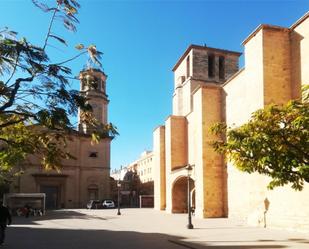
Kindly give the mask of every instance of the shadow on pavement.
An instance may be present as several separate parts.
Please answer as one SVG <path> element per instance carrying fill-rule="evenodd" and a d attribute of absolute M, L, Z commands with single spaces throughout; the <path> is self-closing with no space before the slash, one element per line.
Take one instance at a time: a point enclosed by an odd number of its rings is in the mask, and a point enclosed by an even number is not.
<path fill-rule="evenodd" d="M 70 219 L 76 219 L 74 218 L 83 219 L 90 219 L 103 220 L 112 219 L 112 217 L 100 217 L 96 216 L 92 213 L 91 215 L 84 214 L 76 211 L 68 210 L 69 211 L 63 210 L 53 210 L 51 211 L 46 211 L 46 214 L 42 216 L 30 216 L 27 218 L 23 216 L 17 217 L 19 216 L 13 216 L 13 223 L 17 225 L 22 225 L 37 224 L 37 221 L 49 220 Z"/>
<path fill-rule="evenodd" d="M 309 240 L 307 239 L 303 239 L 295 238 L 297 239 L 291 238 L 287 240 L 290 241 L 298 243 L 308 243 L 309 245 Z M 286 242 L 286 240 L 259 240 L 257 241 L 264 242 L 279 242 L 281 241 Z"/>
<path fill-rule="evenodd" d="M 178 245 L 184 248 L 195 249 L 265 249 L 282 248 L 286 248 L 286 246 L 282 245 L 203 245 L 196 243 L 190 243 L 186 242 L 169 240 L 170 242 Z M 241 241 L 232 241 L 235 243 Z M 243 240 L 242 243 L 245 243 Z"/>
<path fill-rule="evenodd" d="M 20 249 L 97 249 L 187 249 L 264 249 L 289 248 L 288 242 L 296 244 L 296 248 L 300 247 L 305 248 L 309 242 L 308 239 L 292 237 L 285 240 L 274 240 L 270 239 L 260 240 L 247 240 L 241 237 L 240 241 L 226 241 L 219 239 L 219 241 L 215 241 L 204 239 L 198 240 L 190 235 L 195 241 L 190 241 L 190 236 L 185 233 L 181 235 L 170 235 L 161 233 L 161 229 L 156 232 L 150 233 L 146 233 L 142 230 L 136 231 L 131 231 L 130 226 L 127 226 L 128 231 L 119 231 L 124 229 L 121 223 L 113 222 L 103 222 L 113 219 L 117 219 L 117 216 L 113 216 L 109 213 L 92 211 L 82 212 L 78 210 L 55 210 L 51 211 L 47 211 L 46 215 L 39 217 L 15 217 L 13 221 L 14 226 L 8 227 L 7 232 L 6 246 L 3 248 Z M 218 228 L 218 233 L 224 234 L 224 228 Z M 94 221 L 99 219 L 99 223 Z M 44 223 L 39 221 L 49 221 Z M 63 220 L 71 220 L 68 222 Z M 48 227 L 44 227 L 47 223 Z"/>
<path fill-rule="evenodd" d="M 287 248 L 283 245 L 207 245 L 207 241 L 203 244 L 184 241 L 187 238 L 174 236 L 157 233 L 145 233 L 126 231 L 93 230 L 54 229 L 50 229 L 33 227 L 9 227 L 7 231 L 6 248 L 19 249 L 67 249 L 71 248 L 78 249 L 97 249 L 95 248 L 109 249 L 183 249 L 187 248 L 192 249 L 260 249 Z"/>
<path fill-rule="evenodd" d="M 225 226 L 219 227 L 221 226 L 217 226 L 215 227 L 201 227 L 203 228 L 198 227 L 194 227 L 195 230 L 211 230 L 226 229 L 226 230 L 231 229 L 235 229 L 235 226 L 231 226 L 229 227 Z M 257 228 L 255 227 L 240 226 L 236 226 L 238 230 L 239 229 L 244 229 L 246 230 L 251 229 L 253 230 Z"/>
<path fill-rule="evenodd" d="M 302 243 L 309 244 L 309 240 L 307 239 L 300 239 L 296 238 L 298 239 L 290 238 L 289 241 L 297 242 L 298 243 Z"/>

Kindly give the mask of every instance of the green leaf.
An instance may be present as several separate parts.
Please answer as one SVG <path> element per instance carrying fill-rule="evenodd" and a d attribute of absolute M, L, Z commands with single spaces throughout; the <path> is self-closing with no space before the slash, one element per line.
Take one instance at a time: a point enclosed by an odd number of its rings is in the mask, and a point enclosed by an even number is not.
<path fill-rule="evenodd" d="M 82 44 L 78 44 L 74 47 L 78 50 L 80 50 L 84 49 L 84 45 Z"/>
<path fill-rule="evenodd" d="M 63 44 L 67 46 L 67 44 L 65 40 L 57 36 L 50 34 L 49 37 L 51 37 L 57 40 Z"/>
<path fill-rule="evenodd" d="M 271 177 L 272 179 L 268 186 L 270 189 L 287 184 L 292 184 L 291 187 L 296 190 L 302 190 L 304 183 L 309 181 L 309 154 L 308 150 L 309 146 L 309 105 L 307 101 L 309 93 L 303 90 L 303 96 L 302 100 L 290 101 L 285 105 L 281 106 L 270 105 L 253 113 L 250 120 L 246 123 L 236 128 L 228 128 L 223 124 L 215 124 L 211 129 L 212 133 L 218 135 L 218 140 L 211 142 L 215 151 L 226 154 L 229 160 L 240 170 L 249 173 L 257 172 Z M 226 137 L 225 141 L 219 139 L 224 133 Z"/>

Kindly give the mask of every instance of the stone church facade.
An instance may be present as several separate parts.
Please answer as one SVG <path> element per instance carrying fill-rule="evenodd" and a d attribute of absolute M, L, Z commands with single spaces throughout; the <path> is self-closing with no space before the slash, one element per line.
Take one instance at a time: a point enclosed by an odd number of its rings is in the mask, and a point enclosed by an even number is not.
<path fill-rule="evenodd" d="M 98 144 L 91 142 L 91 127 L 81 122 L 79 118 L 78 130 L 68 140 L 68 150 L 76 159 L 63 160 L 63 167 L 60 173 L 51 171 L 46 172 L 42 168 L 39 161 L 36 157 L 32 156 L 21 166 L 26 170 L 11 186 L 10 192 L 21 193 L 46 193 L 46 208 L 69 208 L 86 207 L 86 203 L 91 199 L 104 199 L 110 197 L 110 148 L 111 138 L 102 139 Z M 107 114 L 109 101 L 106 92 L 106 81 L 107 77 L 102 71 L 94 69 L 91 69 L 80 72 L 81 92 L 88 98 L 93 110 L 95 117 L 104 124 L 107 124 Z M 95 80 L 97 87 L 96 89 L 87 87 L 83 82 L 89 80 Z M 81 113 L 79 110 L 79 117 Z"/>
<path fill-rule="evenodd" d="M 230 127 L 237 127 L 248 121 L 253 112 L 269 104 L 283 104 L 292 99 L 300 97 L 301 86 L 309 83 L 309 12 L 289 28 L 270 25 L 261 25 L 249 35 L 243 43 L 245 64 L 243 69 L 238 69 L 238 59 L 241 54 L 237 52 L 195 45 L 190 45 L 173 68 L 174 76 L 173 113 L 166 119 L 165 124 L 156 128 L 153 134 L 153 145 L 155 177 L 155 208 L 159 210 L 165 210 L 170 213 L 176 213 L 187 212 L 187 174 L 185 166 L 189 164 L 194 165 L 191 180 L 191 194 L 196 216 L 204 218 L 227 217 L 234 217 L 242 219 L 253 225 L 280 227 L 309 231 L 309 183 L 305 184 L 303 191 L 299 192 L 292 190 L 289 186 L 279 187 L 271 191 L 266 188 L 269 178 L 256 174 L 247 174 L 239 171 L 232 165 L 224 161 L 223 157 L 215 152 L 210 144 L 216 137 L 210 133 L 209 129 L 215 122 L 224 122 Z"/>

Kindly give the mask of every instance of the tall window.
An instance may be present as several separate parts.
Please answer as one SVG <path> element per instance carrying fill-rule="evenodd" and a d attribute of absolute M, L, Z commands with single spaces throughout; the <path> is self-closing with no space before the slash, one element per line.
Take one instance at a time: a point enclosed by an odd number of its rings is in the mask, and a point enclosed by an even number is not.
<path fill-rule="evenodd" d="M 97 200 L 98 198 L 98 185 L 94 184 L 90 184 L 88 187 L 88 199 L 91 200 Z"/>
<path fill-rule="evenodd" d="M 187 79 L 190 75 L 190 56 L 188 56 L 186 60 L 187 74 Z"/>
<path fill-rule="evenodd" d="M 101 91 L 102 89 L 102 84 L 101 79 L 98 79 L 97 82 L 97 89 L 95 89 Z"/>
<path fill-rule="evenodd" d="M 219 58 L 219 79 L 225 79 L 225 57 L 221 56 Z"/>
<path fill-rule="evenodd" d="M 211 78 L 215 76 L 215 56 L 213 54 L 209 54 L 208 57 L 208 77 Z"/>

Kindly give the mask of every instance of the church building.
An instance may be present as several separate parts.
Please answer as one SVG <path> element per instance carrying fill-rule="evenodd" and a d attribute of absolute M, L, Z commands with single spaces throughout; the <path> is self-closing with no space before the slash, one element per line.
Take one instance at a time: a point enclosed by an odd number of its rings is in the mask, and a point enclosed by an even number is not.
<path fill-rule="evenodd" d="M 100 140 L 99 143 L 91 143 L 91 129 L 94 129 L 86 124 L 81 122 L 80 115 L 83 115 L 79 109 L 79 120 L 78 129 L 68 140 L 68 150 L 76 159 L 68 159 L 63 161 L 63 165 L 60 173 L 52 171 L 44 171 L 41 166 L 39 161 L 35 156 L 30 156 L 21 166 L 24 172 L 11 186 L 10 192 L 17 193 L 46 193 L 46 208 L 73 208 L 86 207 L 86 203 L 92 199 L 101 199 L 110 198 L 110 146 L 112 138 L 105 138 Z M 106 81 L 107 77 L 104 72 L 96 69 L 88 69 L 80 72 L 79 76 L 80 80 L 80 91 L 87 97 L 89 102 L 92 107 L 95 118 L 103 124 L 107 124 L 108 120 L 107 114 L 109 101 L 106 91 Z M 96 84 L 85 84 L 85 81 L 91 81 Z M 89 87 L 94 85 L 97 87 Z"/>
<path fill-rule="evenodd" d="M 248 122 L 253 112 L 270 104 L 284 104 L 301 96 L 301 86 L 309 83 L 309 12 L 290 27 L 281 27 L 273 25 L 260 25 L 243 41 L 244 51 L 244 68 L 238 69 L 238 62 L 240 53 L 206 46 L 190 45 L 174 66 L 174 86 L 172 115 L 166 118 L 165 124 L 154 129 L 153 141 L 155 208 L 171 213 L 183 213 L 188 212 L 187 203 L 188 173 L 186 169 L 187 164 L 193 166 L 190 182 L 191 203 L 195 210 L 195 216 L 202 218 L 233 217 L 244 220 L 249 224 L 262 226 L 279 227 L 309 231 L 309 184 L 305 183 L 303 191 L 296 191 L 288 186 L 278 187 L 273 190 L 267 190 L 267 184 L 271 180 L 263 175 L 244 173 L 238 170 L 230 163 L 226 163 L 222 155 L 215 152 L 210 143 L 217 139 L 210 131 L 210 127 L 217 122 L 225 122 L 228 127 L 236 127 Z"/>

